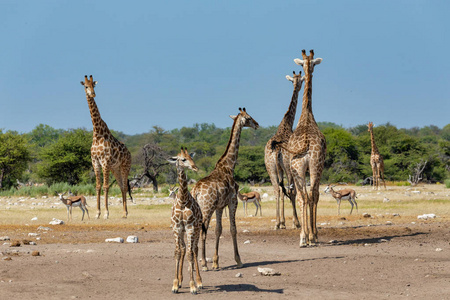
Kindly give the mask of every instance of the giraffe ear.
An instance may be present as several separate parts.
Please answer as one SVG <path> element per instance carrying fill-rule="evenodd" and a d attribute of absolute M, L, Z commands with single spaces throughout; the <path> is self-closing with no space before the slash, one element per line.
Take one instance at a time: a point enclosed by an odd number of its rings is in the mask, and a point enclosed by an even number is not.
<path fill-rule="evenodd" d="M 231 117 L 234 121 L 237 117 L 237 115 L 230 115 L 230 119 Z"/>
<path fill-rule="evenodd" d="M 292 82 L 293 82 L 293 78 L 291 76 L 287 75 L 286 74 L 286 79 Z"/>
<path fill-rule="evenodd" d="M 303 65 L 304 61 L 300 59 L 296 58 L 295 60 L 294 58 L 294 62 L 298 65 L 304 66 Z"/>
<path fill-rule="evenodd" d="M 189 154 L 192 159 L 196 154 L 197 153 L 193 152 Z"/>
<path fill-rule="evenodd" d="M 94 88 L 98 83 L 98 81 L 94 81 L 93 84 Z"/>
<path fill-rule="evenodd" d="M 79 82 L 82 83 L 80 84 L 84 86 L 84 82 L 83 81 Z"/>
<path fill-rule="evenodd" d="M 312 61 L 313 65 L 317 65 L 321 63 L 322 62 L 322 58 L 317 58 L 313 60 Z"/>
<path fill-rule="evenodd" d="M 167 162 L 174 164 L 176 163 L 178 159 L 176 158 L 178 157 L 172 157 L 166 160 L 169 161 Z"/>

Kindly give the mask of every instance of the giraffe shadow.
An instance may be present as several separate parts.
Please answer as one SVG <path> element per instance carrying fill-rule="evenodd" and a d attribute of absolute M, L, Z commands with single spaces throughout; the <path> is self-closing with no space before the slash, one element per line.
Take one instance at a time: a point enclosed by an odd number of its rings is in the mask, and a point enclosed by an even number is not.
<path fill-rule="evenodd" d="M 332 244 L 328 244 L 327 246 L 349 245 L 362 244 L 379 244 L 388 241 L 390 241 L 395 238 L 409 237 L 418 236 L 426 234 L 427 233 L 421 232 L 417 232 L 415 233 L 414 233 L 399 235 L 384 236 L 372 238 L 367 238 L 350 240 L 342 241 L 338 241 Z"/>
<path fill-rule="evenodd" d="M 273 265 L 287 263 L 303 262 L 319 260 L 330 259 L 340 259 L 345 257 L 343 256 L 339 256 L 331 257 L 327 256 L 325 257 L 313 258 L 309 259 L 305 259 L 285 260 L 278 260 L 260 261 L 245 263 L 244 262 L 243 267 L 239 268 L 235 265 L 224 267 L 220 270 L 231 270 L 235 269 L 236 270 L 250 268 L 267 266 L 268 265 Z"/>
<path fill-rule="evenodd" d="M 282 294 L 284 293 L 284 289 L 266 289 L 260 288 L 255 285 L 251 284 L 225 284 L 207 288 L 206 293 L 210 294 L 208 293 L 233 292 L 258 292 L 267 293 Z"/>

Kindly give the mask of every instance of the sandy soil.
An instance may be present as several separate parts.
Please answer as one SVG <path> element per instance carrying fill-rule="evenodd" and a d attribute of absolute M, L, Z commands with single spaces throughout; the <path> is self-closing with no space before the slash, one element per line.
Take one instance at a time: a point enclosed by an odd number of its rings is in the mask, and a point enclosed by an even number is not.
<path fill-rule="evenodd" d="M 232 250 L 232 244 L 227 221 L 224 222 L 224 232 L 220 247 L 220 271 L 202 272 L 204 288 L 195 297 L 189 293 L 187 268 L 185 264 L 183 287 L 176 296 L 171 293 L 175 266 L 173 256 L 174 244 L 170 228 L 158 229 L 131 223 L 121 226 L 100 227 L 77 225 L 65 225 L 53 230 L 33 230 L 42 236 L 42 241 L 28 235 L 31 226 L 0 226 L 0 236 L 9 236 L 11 240 L 0 246 L 0 299 L 7 299 L 161 299 L 179 299 L 187 297 L 226 299 L 292 298 L 333 299 L 450 299 L 450 218 L 446 215 L 430 220 L 418 220 L 414 217 L 398 217 L 389 222 L 384 219 L 377 223 L 360 215 L 352 219 L 343 220 L 336 215 L 336 226 L 319 226 L 319 243 L 316 247 L 299 248 L 299 231 L 292 229 L 274 231 L 266 225 L 255 225 L 258 218 L 241 219 L 238 223 L 238 238 L 240 254 L 245 267 L 236 270 Z M 139 244 L 104 243 L 105 238 L 120 237 L 125 238 L 130 235 L 139 236 Z M 269 267 L 282 274 L 278 276 L 261 276 L 258 272 L 258 267 Z M 207 256 L 212 258 L 214 231 L 212 227 L 208 233 Z M 14 239 L 22 242 L 21 247 L 9 247 Z M 23 239 L 36 241 L 37 245 L 23 245 Z M 40 256 L 31 256 L 32 251 L 39 251 Z"/>

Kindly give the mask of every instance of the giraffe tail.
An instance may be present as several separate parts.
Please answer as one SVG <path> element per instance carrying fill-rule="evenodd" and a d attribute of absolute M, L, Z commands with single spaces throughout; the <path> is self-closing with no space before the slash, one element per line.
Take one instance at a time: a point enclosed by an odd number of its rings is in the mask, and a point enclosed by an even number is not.
<path fill-rule="evenodd" d="M 129 195 L 132 202 L 135 203 L 135 201 L 133 199 L 131 192 L 131 188 L 129 179 L 127 179 L 127 183 Z"/>

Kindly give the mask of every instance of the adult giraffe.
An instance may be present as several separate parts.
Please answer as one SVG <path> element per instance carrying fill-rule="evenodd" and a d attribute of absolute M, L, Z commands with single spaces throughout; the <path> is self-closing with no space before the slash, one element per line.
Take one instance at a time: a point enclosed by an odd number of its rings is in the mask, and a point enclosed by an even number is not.
<path fill-rule="evenodd" d="M 368 126 L 368 131 L 370 132 L 371 144 L 371 153 L 370 162 L 373 173 L 373 189 L 379 190 L 378 189 L 380 178 L 382 179 L 384 186 L 385 190 L 386 188 L 384 177 L 384 164 L 383 159 L 376 145 L 373 132 L 373 123 L 369 122 L 367 126 Z M 380 176 L 381 173 L 381 178 Z"/>
<path fill-rule="evenodd" d="M 107 125 L 101 118 L 98 108 L 94 99 L 96 95 L 94 89 L 98 81 L 94 81 L 91 74 L 89 79 L 85 74 L 85 80 L 80 82 L 84 87 L 93 125 L 93 140 L 91 148 L 91 155 L 92 163 L 96 177 L 97 213 L 96 218 L 98 219 L 101 213 L 100 205 L 101 183 L 101 173 L 103 169 L 103 184 L 105 204 L 105 213 L 104 218 L 108 219 L 109 215 L 108 204 L 109 178 L 110 171 L 112 172 L 122 192 L 123 208 L 123 218 L 126 218 L 128 214 L 127 208 L 126 195 L 129 189 L 128 177 L 131 166 L 131 155 L 126 146 L 112 135 Z"/>
<path fill-rule="evenodd" d="M 289 153 L 282 148 L 272 149 L 272 141 L 288 142 L 293 132 L 292 128 L 294 123 L 298 100 L 298 95 L 304 80 L 300 71 L 298 75 L 293 72 L 293 77 L 287 76 L 286 77 L 289 81 L 293 82 L 294 89 L 290 104 L 288 109 L 279 125 L 276 133 L 267 143 L 265 149 L 265 165 L 273 187 L 276 200 L 276 224 L 275 229 L 285 229 L 284 196 L 285 189 L 283 183 L 284 173 L 286 177 L 289 189 L 289 198 L 292 204 L 293 212 L 293 225 L 298 228 L 300 227 L 295 205 L 295 188 L 291 187 L 294 183 L 290 169 Z"/>
<path fill-rule="evenodd" d="M 302 112 L 296 128 L 289 140 L 288 144 L 278 141 L 273 142 L 274 147 L 279 144 L 290 153 L 290 164 L 292 175 L 294 179 L 296 191 L 296 197 L 299 204 L 301 218 L 300 247 L 304 247 L 308 244 L 312 245 L 317 242 L 317 229 L 316 224 L 317 210 L 317 206 L 319 199 L 319 187 L 324 165 L 326 150 L 326 141 L 315 120 L 312 110 L 312 78 L 315 65 L 321 64 L 322 58 L 314 58 L 314 52 L 312 49 L 307 57 L 305 50 L 302 50 L 302 59 L 294 59 L 295 63 L 302 66 L 305 74 L 305 85 L 302 102 Z M 306 173 L 309 170 L 310 179 L 310 195 L 307 190 Z M 309 208 L 309 217 L 308 214 L 307 208 Z"/>
<path fill-rule="evenodd" d="M 206 239 L 208 227 L 213 213 L 216 212 L 216 225 L 215 232 L 216 236 L 215 253 L 213 259 L 213 269 L 219 269 L 219 257 L 218 253 L 220 236 L 222 232 L 222 214 L 224 208 L 229 207 L 229 211 L 230 229 L 233 241 L 235 261 L 238 267 L 243 267 L 238 250 L 236 235 L 237 231 L 236 226 L 235 216 L 238 203 L 237 197 L 238 193 L 238 186 L 234 179 L 234 169 L 237 161 L 241 132 L 244 127 L 258 128 L 259 124 L 246 112 L 245 108 L 239 108 L 240 113 L 236 116 L 230 116 L 234 121 L 231 129 L 231 133 L 228 144 L 224 153 L 216 164 L 214 170 L 206 177 L 198 181 L 191 192 L 201 207 L 205 229 L 202 233 L 202 267 L 203 271 L 208 270 L 206 259 Z"/>

